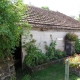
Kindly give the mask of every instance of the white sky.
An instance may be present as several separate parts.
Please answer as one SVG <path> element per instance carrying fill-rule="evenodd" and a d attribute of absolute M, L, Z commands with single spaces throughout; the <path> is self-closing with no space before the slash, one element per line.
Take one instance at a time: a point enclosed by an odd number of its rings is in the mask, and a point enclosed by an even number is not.
<path fill-rule="evenodd" d="M 50 10 L 57 11 L 58 11 L 65 14 L 69 16 L 74 16 L 78 17 L 78 16 L 80 12 L 80 0 L 24 0 L 22 1 L 26 4 L 30 4 L 30 3 L 35 6 L 40 7 L 44 6 L 48 6 Z"/>

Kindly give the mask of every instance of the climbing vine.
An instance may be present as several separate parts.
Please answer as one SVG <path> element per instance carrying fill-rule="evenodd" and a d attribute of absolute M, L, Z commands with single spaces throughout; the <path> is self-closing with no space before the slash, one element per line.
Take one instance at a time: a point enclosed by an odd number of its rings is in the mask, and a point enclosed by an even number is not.
<path fill-rule="evenodd" d="M 22 33 L 22 27 L 24 24 L 24 22 L 22 20 L 23 17 L 22 14 L 23 16 L 26 9 L 26 7 L 22 2 L 22 0 L 13 0 L 15 1 L 9 0 L 0 0 L 0 58 L 4 58 L 3 59 L 7 56 L 11 55 L 11 51 L 15 48 L 14 47 L 19 45 L 20 36 Z"/>

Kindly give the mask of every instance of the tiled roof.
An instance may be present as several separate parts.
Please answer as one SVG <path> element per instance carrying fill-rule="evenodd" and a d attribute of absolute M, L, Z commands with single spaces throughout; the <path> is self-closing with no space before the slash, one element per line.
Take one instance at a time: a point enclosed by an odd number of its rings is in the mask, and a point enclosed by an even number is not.
<path fill-rule="evenodd" d="M 66 15 L 59 12 L 52 11 L 50 10 L 46 10 L 36 7 L 32 6 L 28 6 L 28 11 L 26 13 L 30 15 L 26 18 L 24 19 L 28 21 L 28 23 L 29 23 L 34 27 L 50 28 L 57 29 L 65 29 L 76 30 L 80 30 L 80 22 L 68 16 L 66 16 Z"/>

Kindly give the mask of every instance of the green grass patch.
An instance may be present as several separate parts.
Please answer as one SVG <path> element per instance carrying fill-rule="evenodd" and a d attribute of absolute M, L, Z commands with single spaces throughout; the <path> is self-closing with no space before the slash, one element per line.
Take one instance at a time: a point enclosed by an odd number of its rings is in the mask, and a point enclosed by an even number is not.
<path fill-rule="evenodd" d="M 31 80 L 64 80 L 65 72 L 65 65 L 63 64 L 55 64 L 57 65 L 50 66 L 50 67 L 40 71 L 36 72 L 31 75 Z M 80 79 L 77 75 L 70 72 L 70 80 L 80 80 Z"/>
<path fill-rule="evenodd" d="M 38 71 L 31 74 L 31 76 L 30 80 L 64 80 L 65 72 L 65 64 L 57 64 L 53 65 L 43 70 Z M 24 71 L 23 70 L 20 74 L 20 70 L 18 73 L 17 80 L 22 80 L 22 79 L 27 73 Z M 70 72 L 69 76 L 70 74 L 70 80 L 80 80 L 80 76 L 79 78 L 77 75 Z"/>

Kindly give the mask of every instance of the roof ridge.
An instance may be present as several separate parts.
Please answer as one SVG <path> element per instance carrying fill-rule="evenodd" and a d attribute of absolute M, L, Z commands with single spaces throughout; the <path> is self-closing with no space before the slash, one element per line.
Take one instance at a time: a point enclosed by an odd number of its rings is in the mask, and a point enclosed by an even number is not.
<path fill-rule="evenodd" d="M 73 19 L 73 18 L 62 13 L 57 11 L 47 10 L 37 7 L 33 6 L 28 6 L 28 8 L 29 8 L 27 12 L 29 13 L 29 17 L 28 15 L 27 20 L 30 24 L 31 23 L 37 24 L 36 23 L 40 25 L 41 24 L 42 25 L 43 23 L 44 27 L 46 25 L 52 25 L 50 26 L 54 25 L 58 26 L 56 25 L 65 26 L 67 27 L 65 28 L 69 27 L 73 28 L 72 27 L 78 28 L 79 27 L 80 29 L 80 22 L 77 20 Z"/>
<path fill-rule="evenodd" d="M 58 13 L 67 17 L 79 22 L 79 21 L 67 15 L 65 15 L 65 14 L 58 11 L 49 10 L 43 9 L 39 7 L 37 7 L 33 5 L 28 5 L 29 9 L 31 6 L 33 8 L 40 9 L 45 11 Z"/>

